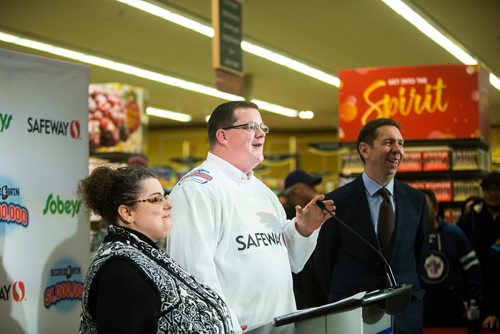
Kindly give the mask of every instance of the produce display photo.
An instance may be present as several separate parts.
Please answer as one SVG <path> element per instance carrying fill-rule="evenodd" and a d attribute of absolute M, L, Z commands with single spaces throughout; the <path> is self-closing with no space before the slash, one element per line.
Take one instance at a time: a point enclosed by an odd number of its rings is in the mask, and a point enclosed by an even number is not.
<path fill-rule="evenodd" d="M 144 111 L 144 94 L 143 89 L 126 85 L 112 83 L 110 84 L 96 84 L 90 85 L 89 94 L 89 108 L 88 120 L 90 152 L 109 152 L 142 153 L 143 125 L 147 124 L 147 118 Z"/>

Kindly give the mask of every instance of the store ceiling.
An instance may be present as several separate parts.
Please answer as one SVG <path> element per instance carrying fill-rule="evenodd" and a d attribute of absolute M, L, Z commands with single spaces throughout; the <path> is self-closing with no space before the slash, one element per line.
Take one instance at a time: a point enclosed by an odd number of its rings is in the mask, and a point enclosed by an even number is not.
<path fill-rule="evenodd" d="M 339 69 L 379 66 L 409 66 L 439 64 L 457 64 L 457 60 L 378 0 L 243 0 L 243 32 L 246 39 L 335 75 Z M 0 0 L 0 30 L 79 51 L 90 53 L 209 86 L 214 86 L 215 75 L 211 65 L 211 39 L 112 0 Z M 337 129 L 337 88 L 244 52 L 244 69 L 251 85 L 250 94 L 255 98 L 299 110 L 313 110 L 316 118 L 309 120 L 292 119 L 262 111 L 263 119 L 274 130 L 310 131 Z M 433 20 L 446 32 L 461 43 L 500 77 L 500 0 L 412 0 L 411 4 Z M 173 127 L 203 125 L 205 118 L 221 100 L 112 71 L 90 66 L 91 82 L 121 82 L 146 88 L 149 93 L 148 105 L 193 115 L 193 122 L 187 124 L 150 117 L 150 127 Z M 193 17 L 210 23 L 210 0 L 163 0 L 162 3 L 179 9 Z M 500 126 L 500 92 L 492 89 L 491 100 L 493 125 Z M 45 53 L 0 42 L 0 47 L 48 57 L 55 57 Z"/>

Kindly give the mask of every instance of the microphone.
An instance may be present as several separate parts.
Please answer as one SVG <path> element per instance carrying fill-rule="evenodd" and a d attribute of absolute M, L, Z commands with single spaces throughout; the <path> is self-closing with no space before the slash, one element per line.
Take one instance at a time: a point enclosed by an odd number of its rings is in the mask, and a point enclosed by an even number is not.
<path fill-rule="evenodd" d="M 386 276 L 386 280 L 389 287 L 392 288 L 396 287 L 397 285 L 395 278 L 393 274 L 392 269 L 382 253 L 370 243 L 366 239 L 353 229 L 344 222 L 333 213 L 328 210 L 325 205 L 321 200 L 317 200 L 316 205 L 322 210 L 330 214 L 332 218 L 342 225 L 342 226 L 348 230 L 376 253 L 382 261 L 384 265 L 384 269 Z"/>

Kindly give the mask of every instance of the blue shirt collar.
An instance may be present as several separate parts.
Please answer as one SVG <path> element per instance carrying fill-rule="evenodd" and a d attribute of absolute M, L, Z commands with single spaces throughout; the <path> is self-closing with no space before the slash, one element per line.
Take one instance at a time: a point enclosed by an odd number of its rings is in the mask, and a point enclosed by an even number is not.
<path fill-rule="evenodd" d="M 362 177 L 364 185 L 369 195 L 373 197 L 383 186 L 378 183 L 369 177 L 366 173 L 367 172 L 363 172 Z M 385 187 L 389 192 L 392 195 L 394 195 L 394 179 L 391 179 L 391 180 Z"/>

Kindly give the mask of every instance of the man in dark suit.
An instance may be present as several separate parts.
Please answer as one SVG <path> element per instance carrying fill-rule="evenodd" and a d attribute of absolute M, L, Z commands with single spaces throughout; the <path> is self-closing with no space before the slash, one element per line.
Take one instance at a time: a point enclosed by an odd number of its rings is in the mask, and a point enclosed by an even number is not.
<path fill-rule="evenodd" d="M 351 182 L 326 195 L 326 199 L 333 199 L 336 207 L 336 216 L 342 220 L 384 254 L 392 269 L 398 284 L 412 284 L 412 303 L 403 311 L 395 316 L 394 327 L 397 334 L 422 332 L 422 302 L 423 292 L 420 288 L 417 271 L 421 270 L 428 240 L 429 227 L 426 200 L 423 193 L 394 178 L 404 155 L 403 140 L 398 123 L 391 119 L 381 118 L 368 122 L 361 130 L 358 137 L 358 151 L 364 164 L 364 171 L 362 175 Z M 361 291 L 370 291 L 388 287 L 383 262 L 377 254 L 343 226 L 331 220 L 324 224 L 320 232 L 316 249 L 307 270 L 313 265 L 322 300 L 317 300 L 317 304 L 324 304 L 339 300 Z M 384 243 L 377 238 L 383 234 L 379 229 L 383 224 L 379 222 L 379 209 L 383 199 L 379 191 L 382 187 L 388 190 L 391 209 L 391 225 L 389 237 Z M 310 294 L 317 296 L 318 290 Z"/>

